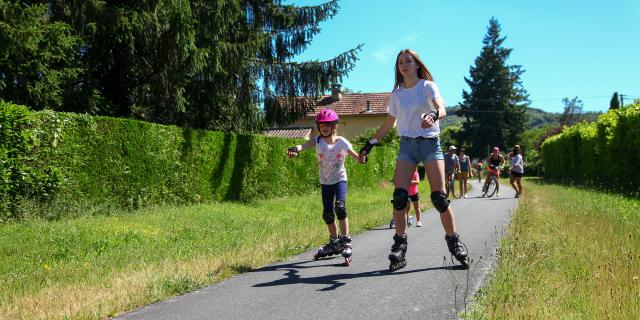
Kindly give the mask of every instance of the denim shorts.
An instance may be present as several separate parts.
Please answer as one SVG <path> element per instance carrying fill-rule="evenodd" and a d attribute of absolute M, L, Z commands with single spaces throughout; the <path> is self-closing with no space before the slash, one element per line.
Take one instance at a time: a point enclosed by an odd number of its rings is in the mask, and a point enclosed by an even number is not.
<path fill-rule="evenodd" d="M 400 149 L 396 160 L 411 161 L 415 164 L 422 163 L 426 164 L 434 160 L 444 160 L 444 158 L 438 138 L 423 138 L 425 137 L 412 138 L 401 136 L 400 139 Z"/>

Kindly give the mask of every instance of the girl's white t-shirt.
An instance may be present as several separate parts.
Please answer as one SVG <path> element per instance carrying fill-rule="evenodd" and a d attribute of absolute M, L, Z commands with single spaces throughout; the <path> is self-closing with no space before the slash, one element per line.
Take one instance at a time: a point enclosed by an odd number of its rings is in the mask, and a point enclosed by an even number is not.
<path fill-rule="evenodd" d="M 344 164 L 349 151 L 353 148 L 348 140 L 340 136 L 336 137 L 336 143 L 332 145 L 327 144 L 322 138 L 318 139 L 316 146 L 316 155 L 319 167 L 319 179 L 321 184 L 326 185 L 331 185 L 343 181 L 347 181 L 347 176 Z"/>
<path fill-rule="evenodd" d="M 410 88 L 401 87 L 393 91 L 387 108 L 387 112 L 396 119 L 397 130 L 399 135 L 413 138 L 420 137 L 434 138 L 439 136 L 440 131 L 439 124 L 437 120 L 432 127 L 423 129 L 421 126 L 421 120 L 420 116 L 424 113 L 428 113 L 435 110 L 432 100 L 436 98 L 442 98 L 437 86 L 434 82 L 422 79 L 421 78 L 414 87 Z"/>
<path fill-rule="evenodd" d="M 523 163 L 523 158 L 521 154 L 517 154 L 517 155 L 511 157 L 511 163 L 510 170 L 518 173 L 522 173 L 524 172 Z"/>

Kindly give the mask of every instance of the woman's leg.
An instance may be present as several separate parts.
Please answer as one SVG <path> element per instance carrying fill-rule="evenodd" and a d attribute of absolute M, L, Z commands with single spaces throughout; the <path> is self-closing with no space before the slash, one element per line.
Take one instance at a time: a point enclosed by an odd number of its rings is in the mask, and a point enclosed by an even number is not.
<path fill-rule="evenodd" d="M 416 168 L 416 164 L 411 161 L 397 160 L 396 165 L 394 176 L 395 189 L 402 188 L 407 192 L 407 198 L 408 196 L 408 188 L 410 184 L 414 172 Z M 405 230 L 407 223 L 405 213 L 409 214 L 406 207 L 401 210 L 394 209 L 394 215 L 396 234 L 398 235 L 402 235 L 406 233 Z M 408 199 L 408 198 L 403 199 L 408 202 Z M 405 204 L 408 206 L 409 204 Z"/>
<path fill-rule="evenodd" d="M 517 187 L 515 182 L 517 178 L 512 174 L 510 176 L 510 183 L 513 188 L 516 192 L 516 194 L 519 194 L 519 190 L 518 187 Z"/>
<path fill-rule="evenodd" d="M 463 190 L 464 188 L 464 194 L 463 192 L 462 197 L 466 197 L 468 191 L 467 190 L 467 185 L 468 179 L 466 178 L 464 178 L 461 183 L 462 183 L 464 187 Z"/>
<path fill-rule="evenodd" d="M 522 193 L 523 187 L 522 189 L 521 181 L 521 177 L 517 177 L 516 179 L 516 183 L 518 187 L 518 194 L 521 195 Z"/>
<path fill-rule="evenodd" d="M 458 182 L 459 180 L 459 185 L 460 197 L 463 197 L 466 192 L 464 189 L 465 189 L 465 186 L 463 186 L 463 174 L 464 173 L 460 172 Z"/>
<path fill-rule="evenodd" d="M 426 164 L 425 165 L 426 174 L 430 185 L 431 192 L 440 192 L 444 193 L 444 160 L 433 160 Z M 455 231 L 455 220 L 453 211 L 451 206 L 448 206 L 447 210 L 440 214 L 441 222 L 447 235 L 452 235 Z"/>

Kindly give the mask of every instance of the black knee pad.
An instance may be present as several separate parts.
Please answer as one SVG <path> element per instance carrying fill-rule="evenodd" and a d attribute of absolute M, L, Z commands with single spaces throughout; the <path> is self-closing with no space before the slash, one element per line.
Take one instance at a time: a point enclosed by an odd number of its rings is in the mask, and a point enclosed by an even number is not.
<path fill-rule="evenodd" d="M 407 207 L 408 203 L 408 199 L 409 195 L 407 190 L 403 188 L 396 188 L 394 191 L 393 195 L 393 199 L 392 201 L 394 209 L 401 211 L 405 209 Z"/>
<path fill-rule="evenodd" d="M 433 205 L 440 213 L 442 213 L 446 212 L 449 206 L 449 202 L 446 198 L 446 194 L 442 192 L 432 192 L 430 197 Z"/>
<path fill-rule="evenodd" d="M 326 224 L 330 224 L 334 223 L 335 217 L 334 213 L 332 212 L 324 212 L 322 217 Z"/>
<path fill-rule="evenodd" d="M 345 202 L 341 200 L 339 200 L 335 202 L 335 212 L 338 220 L 344 220 L 347 216 L 346 208 L 345 206 Z"/>

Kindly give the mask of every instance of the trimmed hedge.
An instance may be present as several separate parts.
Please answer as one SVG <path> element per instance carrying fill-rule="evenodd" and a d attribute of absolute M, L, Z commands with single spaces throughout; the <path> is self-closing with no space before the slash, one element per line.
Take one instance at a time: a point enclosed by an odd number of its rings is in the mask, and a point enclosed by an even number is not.
<path fill-rule="evenodd" d="M 595 123 L 581 123 L 565 129 L 562 133 L 547 139 L 542 145 L 543 159 L 545 170 L 545 177 L 565 181 L 599 185 L 633 193 L 640 193 L 640 103 L 628 107 L 611 111 L 601 116 Z"/>
<path fill-rule="evenodd" d="M 62 215 L 81 215 L 167 204 L 190 204 L 215 201 L 246 201 L 290 194 L 301 194 L 319 186 L 317 165 L 314 151 L 305 151 L 292 160 L 286 157 L 286 148 L 301 141 L 255 135 L 241 135 L 160 125 L 132 120 L 45 111 L 32 113 L 23 107 L 0 102 L 2 133 L 0 147 L 1 172 L 5 173 L 1 181 L 0 217 L 20 217 L 31 214 L 53 218 Z M 379 147 L 373 152 L 367 165 L 359 165 L 352 159 L 346 161 L 350 186 L 370 185 L 391 177 L 395 160 L 395 149 Z M 30 169 L 26 172 L 47 173 L 40 176 L 53 187 L 36 192 L 6 182 L 6 173 L 26 163 Z M 7 147 L 20 146 L 18 152 L 7 152 Z M 11 182 L 17 179 L 11 174 Z"/>

